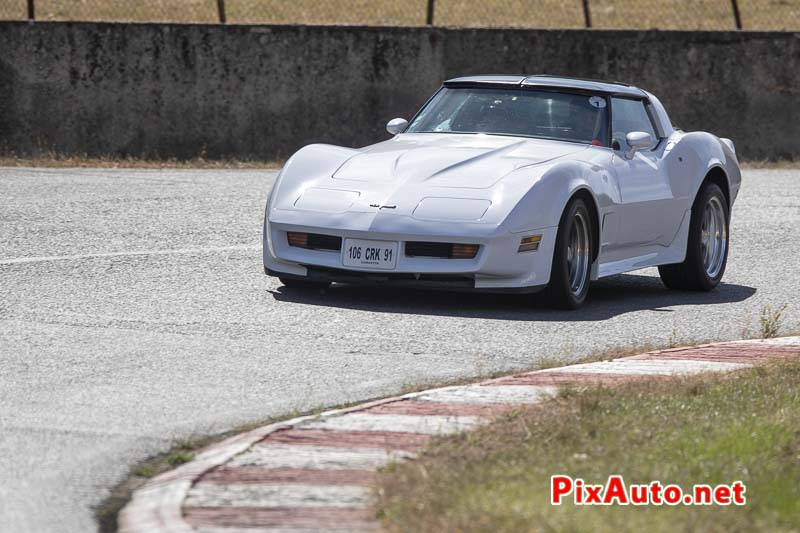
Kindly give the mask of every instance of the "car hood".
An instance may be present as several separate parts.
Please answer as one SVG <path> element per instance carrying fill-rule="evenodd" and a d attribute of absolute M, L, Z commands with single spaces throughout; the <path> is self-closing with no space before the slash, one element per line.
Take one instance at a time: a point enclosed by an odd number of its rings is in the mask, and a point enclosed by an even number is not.
<path fill-rule="evenodd" d="M 585 151 L 589 147 L 580 144 L 547 140 L 472 134 L 401 134 L 390 140 L 359 150 L 322 145 L 293 159 L 287 167 L 288 183 L 283 184 L 274 207 L 281 211 L 325 213 L 339 217 L 352 213 L 369 213 L 382 216 L 408 216 L 420 220 L 455 222 L 498 223 L 534 183 L 539 174 L 533 167 Z"/>
<path fill-rule="evenodd" d="M 333 180 L 357 182 L 367 184 L 403 184 L 412 182 L 434 187 L 462 189 L 489 189 L 505 176 L 522 167 L 542 163 L 584 150 L 586 146 L 578 144 L 543 140 L 473 134 L 409 134 L 399 136 L 392 140 L 372 146 L 346 160 L 332 175 Z"/>

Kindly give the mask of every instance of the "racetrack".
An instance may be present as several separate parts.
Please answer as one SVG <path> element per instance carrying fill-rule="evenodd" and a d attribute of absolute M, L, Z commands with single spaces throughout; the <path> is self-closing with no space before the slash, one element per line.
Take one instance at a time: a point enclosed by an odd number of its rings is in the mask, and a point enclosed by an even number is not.
<path fill-rule="evenodd" d="M 586 308 L 575 312 L 553 311 L 513 296 L 362 290 L 340 287 L 313 294 L 288 290 L 263 274 L 259 252 L 263 206 L 274 172 L 245 170 L 0 169 L 0 470 L 0 531 L 85 531 L 93 527 L 92 509 L 135 461 L 167 448 L 173 440 L 193 434 L 219 432 L 240 424 L 301 410 L 395 393 L 408 386 L 531 366 L 543 358 L 576 358 L 612 347 L 740 338 L 745 328 L 757 335 L 761 306 L 788 304 L 788 330 L 798 327 L 797 243 L 800 239 L 800 170 L 747 171 L 733 215 L 731 252 L 723 286 L 708 294 L 671 292 L 664 289 L 653 270 L 596 282 Z"/>

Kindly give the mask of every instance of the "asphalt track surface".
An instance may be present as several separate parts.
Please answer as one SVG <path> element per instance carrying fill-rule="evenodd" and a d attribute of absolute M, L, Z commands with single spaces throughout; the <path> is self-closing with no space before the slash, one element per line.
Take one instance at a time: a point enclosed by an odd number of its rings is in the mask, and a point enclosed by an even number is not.
<path fill-rule="evenodd" d="M 215 433 L 269 417 L 400 392 L 404 387 L 533 367 L 540 359 L 573 359 L 615 347 L 740 338 L 747 330 L 756 335 L 761 307 L 787 305 L 786 332 L 798 329 L 800 286 L 797 281 L 800 233 L 800 170 L 747 171 L 733 215 L 731 252 L 723 285 L 704 294 L 667 291 L 653 269 L 603 280 L 593 286 L 587 307 L 575 312 L 552 311 L 526 297 L 367 290 L 341 286 L 313 294 L 284 288 L 261 271 L 260 240 L 264 202 L 275 172 L 250 170 L 17 169 L 0 170 L 0 531 L 85 531 L 94 529 L 93 509 L 136 461 L 168 448 L 172 442 L 191 435 Z"/>

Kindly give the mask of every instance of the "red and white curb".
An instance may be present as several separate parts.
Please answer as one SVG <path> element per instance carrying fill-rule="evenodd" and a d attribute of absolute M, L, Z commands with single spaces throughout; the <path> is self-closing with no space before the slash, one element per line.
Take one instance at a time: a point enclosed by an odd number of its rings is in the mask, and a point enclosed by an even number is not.
<path fill-rule="evenodd" d="M 478 384 L 433 389 L 298 418 L 252 430 L 208 447 L 190 462 L 152 479 L 134 493 L 131 501 L 120 513 L 118 523 L 121 532 L 248 532 L 361 531 L 379 528 L 370 508 L 370 487 L 377 469 L 395 461 L 410 460 L 434 436 L 472 430 L 516 406 L 540 403 L 555 394 L 559 387 L 597 383 L 610 384 L 675 375 L 736 370 L 766 361 L 800 356 L 800 336 L 775 339 L 731 342 L 656 351 L 612 360 L 553 368 L 489 380 Z"/>

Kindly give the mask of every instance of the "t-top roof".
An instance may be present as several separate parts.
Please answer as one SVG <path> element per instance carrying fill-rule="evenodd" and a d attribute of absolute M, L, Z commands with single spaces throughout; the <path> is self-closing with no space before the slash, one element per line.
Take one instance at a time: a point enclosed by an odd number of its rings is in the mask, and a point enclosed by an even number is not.
<path fill-rule="evenodd" d="M 639 88 L 619 82 L 608 82 L 593 80 L 542 75 L 525 76 L 521 75 L 479 75 L 450 79 L 445 82 L 445 86 L 483 84 L 498 86 L 543 87 L 551 88 L 560 87 L 587 91 L 638 97 L 639 98 L 646 97 L 646 93 Z"/>

